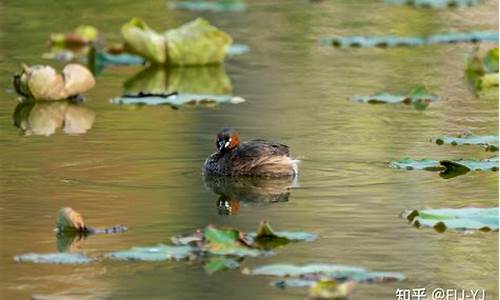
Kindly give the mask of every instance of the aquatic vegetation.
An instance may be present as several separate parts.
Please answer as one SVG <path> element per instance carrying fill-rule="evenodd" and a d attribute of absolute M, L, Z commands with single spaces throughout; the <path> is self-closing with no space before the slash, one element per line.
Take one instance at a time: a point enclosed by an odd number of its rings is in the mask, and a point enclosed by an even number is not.
<path fill-rule="evenodd" d="M 157 261 L 176 260 L 180 260 L 185 259 L 193 255 L 197 249 L 189 246 L 170 246 L 161 244 L 154 247 L 134 247 L 128 250 L 112 252 L 105 255 L 105 257 L 112 259 L 130 261 Z"/>
<path fill-rule="evenodd" d="M 64 133 L 73 135 L 78 134 L 83 134 L 90 130 L 95 120 L 95 112 L 72 100 L 48 101 L 35 101 L 32 99 L 23 99 L 16 107 L 13 114 L 14 125 L 21 129 L 22 133 L 27 136 L 34 135 L 40 135 L 49 136 L 55 133 L 58 128 L 62 128 Z"/>
<path fill-rule="evenodd" d="M 213 1 L 197 0 L 190 0 L 184 1 L 173 1 L 169 3 L 169 7 L 172 9 L 188 10 L 195 11 L 200 11 L 223 12 L 241 12 L 247 10 L 247 5 L 245 0 L 217 0 Z"/>
<path fill-rule="evenodd" d="M 86 46 L 93 42 L 97 41 L 99 33 L 97 28 L 87 25 L 81 25 L 76 28 L 73 32 L 64 34 L 65 33 L 59 33 L 51 34 L 49 40 L 51 47 L 65 48 L 72 49 L 72 48 Z"/>
<path fill-rule="evenodd" d="M 228 95 L 205 95 L 181 93 L 174 92 L 172 93 L 148 93 L 126 94 L 116 98 L 111 99 L 111 103 L 123 105 L 150 105 L 154 106 L 159 105 L 169 105 L 173 106 L 192 105 L 204 105 L 209 106 L 224 103 L 238 104 L 246 101 L 240 97 L 235 97 Z"/>
<path fill-rule="evenodd" d="M 219 271 L 228 270 L 233 270 L 239 268 L 240 265 L 239 262 L 234 259 L 222 256 L 218 256 L 220 257 L 210 257 L 204 264 L 204 269 L 207 274 L 212 274 Z"/>
<path fill-rule="evenodd" d="M 178 28 L 169 30 L 161 34 L 153 30 L 143 21 L 137 18 L 133 18 L 132 20 L 122 26 L 122 34 L 127 48 L 134 53 L 142 56 L 154 64 L 185 66 L 214 64 L 223 62 L 230 46 L 232 42 L 231 36 L 209 24 L 206 20 L 199 18 L 184 25 Z"/>
<path fill-rule="evenodd" d="M 400 5 L 407 5 L 416 7 L 433 8 L 459 7 L 471 7 L 479 4 L 479 0 L 385 0 L 385 2 L 389 4 Z"/>
<path fill-rule="evenodd" d="M 29 67 L 23 64 L 21 73 L 14 76 L 13 83 L 15 90 L 19 95 L 37 100 L 47 100 L 45 101 L 61 100 L 75 97 L 91 89 L 95 86 L 95 80 L 91 72 L 83 66 L 78 64 L 68 64 L 63 69 L 61 74 L 56 72 L 56 70 L 50 66 L 36 65 Z"/>
<path fill-rule="evenodd" d="M 366 96 L 367 95 L 355 95 L 350 98 L 351 101 L 374 104 L 386 103 L 391 104 L 397 104 L 401 103 L 408 104 L 413 104 L 416 108 L 421 110 L 426 108 L 430 103 L 440 100 L 439 96 L 432 94 L 423 86 L 417 86 L 410 91 L 407 95 L 397 94 L 393 94 L 385 92 L 381 92 Z"/>
<path fill-rule="evenodd" d="M 453 136 L 441 136 L 433 138 L 434 142 L 439 145 L 447 144 L 456 146 L 457 145 L 478 145 L 484 147 L 486 151 L 498 151 L 499 139 L 498 135 L 489 135 L 479 136 L 469 133 L 459 135 L 455 137 Z"/>
<path fill-rule="evenodd" d="M 58 232 L 86 232 L 88 229 L 80 213 L 77 212 L 70 207 L 64 207 L 59 210 L 57 214 L 56 224 L 56 228 Z"/>
<path fill-rule="evenodd" d="M 425 159 L 415 160 L 408 158 L 390 162 L 389 166 L 396 169 L 415 170 L 440 171 L 440 176 L 444 178 L 451 178 L 465 174 L 471 171 L 498 171 L 498 163 L 499 165 L 498 157 L 492 157 L 492 158 L 481 160 L 462 159 L 454 160 L 439 160 Z"/>
<path fill-rule="evenodd" d="M 410 223 L 417 227 L 428 227 L 436 229 L 439 232 L 443 232 L 448 229 L 459 230 L 498 231 L 499 223 L 498 214 L 499 216 L 499 207 L 486 208 L 462 207 L 464 208 L 421 209 L 423 210 L 407 210 L 402 213 L 402 217 L 406 218 Z"/>
<path fill-rule="evenodd" d="M 262 221 L 256 233 L 250 233 L 246 236 L 255 243 L 256 247 L 264 249 L 269 249 L 285 245 L 291 242 L 295 242 L 302 241 L 310 242 L 316 239 L 317 235 L 305 232 L 292 232 L 284 231 L 278 232 L 273 230 L 270 224 L 266 221 Z"/>
<path fill-rule="evenodd" d="M 360 47 L 364 48 L 371 47 L 411 47 L 434 44 L 465 43 L 498 42 L 498 32 L 494 31 L 472 31 L 470 32 L 458 32 L 437 34 L 426 37 L 411 37 L 389 36 L 347 36 L 345 37 L 339 36 L 322 39 L 322 42 L 327 45 L 341 48 L 356 47 Z"/>
<path fill-rule="evenodd" d="M 323 279 L 316 282 L 310 287 L 309 292 L 309 297 L 312 299 L 345 299 L 352 290 L 356 285 L 356 282 L 352 281 L 348 281 L 340 283 L 338 281 L 329 279 Z"/>
<path fill-rule="evenodd" d="M 466 64 L 466 75 L 468 82 L 472 85 L 475 90 L 482 90 L 491 87 L 498 87 L 499 56 L 498 52 L 498 48 L 492 48 L 485 53 L 483 57 L 478 56 L 478 50 L 476 49 L 473 54 L 468 56 Z"/>
<path fill-rule="evenodd" d="M 329 264 L 312 264 L 300 266 L 288 264 L 272 264 L 258 267 L 251 269 L 244 269 L 242 274 L 284 277 L 286 278 L 271 282 L 273 285 L 280 288 L 305 287 L 310 287 L 309 293 L 311 297 L 321 298 L 328 297 L 345 297 L 357 283 L 380 283 L 398 281 L 402 281 L 406 279 L 404 273 L 392 272 L 372 272 L 360 267 Z"/>
<path fill-rule="evenodd" d="M 87 264 L 92 262 L 94 260 L 81 253 L 53 253 L 41 254 L 33 253 L 24 254 L 20 255 L 14 257 L 14 260 L 18 262 L 22 262 L 48 264 Z"/>

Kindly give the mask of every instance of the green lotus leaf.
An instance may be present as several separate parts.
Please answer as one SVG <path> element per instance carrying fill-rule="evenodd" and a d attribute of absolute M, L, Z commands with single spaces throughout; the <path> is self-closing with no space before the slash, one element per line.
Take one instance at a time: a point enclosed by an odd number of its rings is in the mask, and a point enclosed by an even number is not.
<path fill-rule="evenodd" d="M 122 26 L 121 31 L 127 49 L 133 53 L 140 55 L 155 64 L 167 64 L 168 62 L 166 41 L 165 36 L 160 34 L 148 27 L 148 25 L 142 20 L 138 18 L 132 18 L 130 21 Z"/>
<path fill-rule="evenodd" d="M 186 66 L 214 64 L 223 62 L 230 46 L 232 42 L 231 38 L 228 34 L 209 24 L 209 22 L 201 18 L 199 18 L 178 28 L 167 31 L 164 35 L 166 38 L 168 50 L 169 64 L 180 66 Z"/>
<path fill-rule="evenodd" d="M 27 253 L 29 254 L 24 254 L 13 257 L 18 262 L 28 262 L 32 263 L 53 264 L 88 264 L 94 260 L 81 253 L 48 253 L 44 254 L 32 253 Z"/>

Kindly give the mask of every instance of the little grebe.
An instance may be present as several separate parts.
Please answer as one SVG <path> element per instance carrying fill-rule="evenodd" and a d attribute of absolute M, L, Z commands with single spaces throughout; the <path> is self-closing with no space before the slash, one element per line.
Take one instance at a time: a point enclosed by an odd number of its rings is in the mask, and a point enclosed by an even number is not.
<path fill-rule="evenodd" d="M 297 163 L 300 161 L 292 159 L 289 155 L 289 149 L 286 145 L 270 141 L 262 140 L 253 140 L 241 143 L 239 135 L 236 131 L 229 128 L 224 128 L 217 134 L 216 146 L 218 151 L 209 156 L 205 162 L 203 168 L 203 174 L 208 175 L 235 176 L 252 176 L 275 177 L 295 176 L 298 171 Z"/>

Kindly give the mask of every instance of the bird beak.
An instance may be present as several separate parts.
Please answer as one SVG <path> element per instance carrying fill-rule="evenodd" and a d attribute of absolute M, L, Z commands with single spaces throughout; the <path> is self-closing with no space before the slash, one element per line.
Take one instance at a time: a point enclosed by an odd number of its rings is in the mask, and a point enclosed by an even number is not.
<path fill-rule="evenodd" d="M 225 145 L 224 141 L 222 141 L 218 143 L 218 147 L 219 151 L 222 151 L 225 146 Z"/>

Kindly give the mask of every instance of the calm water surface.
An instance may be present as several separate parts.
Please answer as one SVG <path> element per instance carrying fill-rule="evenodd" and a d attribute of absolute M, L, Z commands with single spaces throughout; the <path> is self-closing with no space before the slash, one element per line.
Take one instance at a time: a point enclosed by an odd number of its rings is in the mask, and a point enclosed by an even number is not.
<path fill-rule="evenodd" d="M 102 261 L 85 266 L 17 264 L 12 256 L 28 252 L 57 252 L 53 228 L 56 210 L 69 205 L 82 213 L 90 225 L 101 226 L 125 223 L 131 230 L 121 235 L 91 237 L 75 246 L 91 255 L 137 246 L 168 242 L 171 235 L 187 232 L 210 223 L 254 231 L 260 220 L 269 219 L 276 229 L 309 231 L 320 235 L 315 242 L 286 246 L 274 257 L 244 260 L 243 268 L 278 262 L 295 263 L 323 262 L 361 266 L 372 270 L 404 272 L 409 279 L 402 283 L 357 286 L 352 299 L 394 299 L 395 288 L 485 288 L 490 299 L 498 299 L 498 233 L 442 233 L 410 227 L 397 215 L 406 208 L 498 205 L 498 173 L 478 172 L 446 180 L 431 172 L 404 171 L 388 168 L 388 161 L 407 156 L 418 158 L 486 158 L 492 154 L 475 147 L 437 146 L 428 141 L 433 136 L 467 129 L 479 134 L 498 134 L 498 90 L 476 97 L 464 82 L 464 56 L 474 48 L 470 45 L 445 45 L 395 49 L 335 49 L 321 46 L 317 40 L 325 35 L 378 34 L 424 35 L 452 30 L 498 29 L 498 1 L 490 1 L 470 9 L 430 10 L 388 6 L 379 1 L 326 1 L 312 5 L 303 1 L 252 1 L 246 13 L 203 13 L 204 17 L 231 34 L 236 42 L 249 44 L 251 53 L 230 59 L 225 66 L 234 94 L 246 98 L 246 103 L 213 107 L 151 107 L 133 108 L 109 104 L 109 99 L 124 92 L 124 83 L 142 70 L 141 66 L 108 68 L 97 79 L 97 87 L 87 94 L 87 103 L 68 109 L 93 127 L 84 135 L 65 134 L 60 128 L 51 136 L 36 135 L 26 136 L 12 124 L 17 101 L 10 87 L 10 77 L 21 63 L 54 63 L 41 59 L 49 33 L 68 31 L 80 24 L 95 24 L 109 42 L 120 42 L 119 27 L 132 16 L 141 17 L 158 30 L 177 26 L 197 16 L 193 12 L 169 12 L 164 1 L 59 1 L 2 1 L 0 5 L 0 155 L 1 159 L 0 294 L 5 299 L 25 299 L 34 294 L 61 295 L 77 299 L 304 299 L 306 290 L 279 290 L 269 285 L 271 278 L 246 276 L 237 271 L 206 275 L 197 262 L 130 263 Z M 302 160 L 299 184 L 280 202 L 257 201 L 259 190 L 240 194 L 239 210 L 230 216 L 219 213 L 216 194 L 206 188 L 199 171 L 204 160 L 213 150 L 215 133 L 222 126 L 237 127 L 243 139 L 260 138 L 277 139 L 291 146 L 293 154 Z M 367 105 L 346 101 L 348 96 L 387 90 L 402 93 L 421 83 L 445 98 L 422 111 L 406 105 Z M 54 114 L 63 107 L 38 107 L 40 113 Z M 261 189 L 283 189 L 278 184 L 265 186 Z M 189 87 L 191 81 L 178 83 Z"/>

